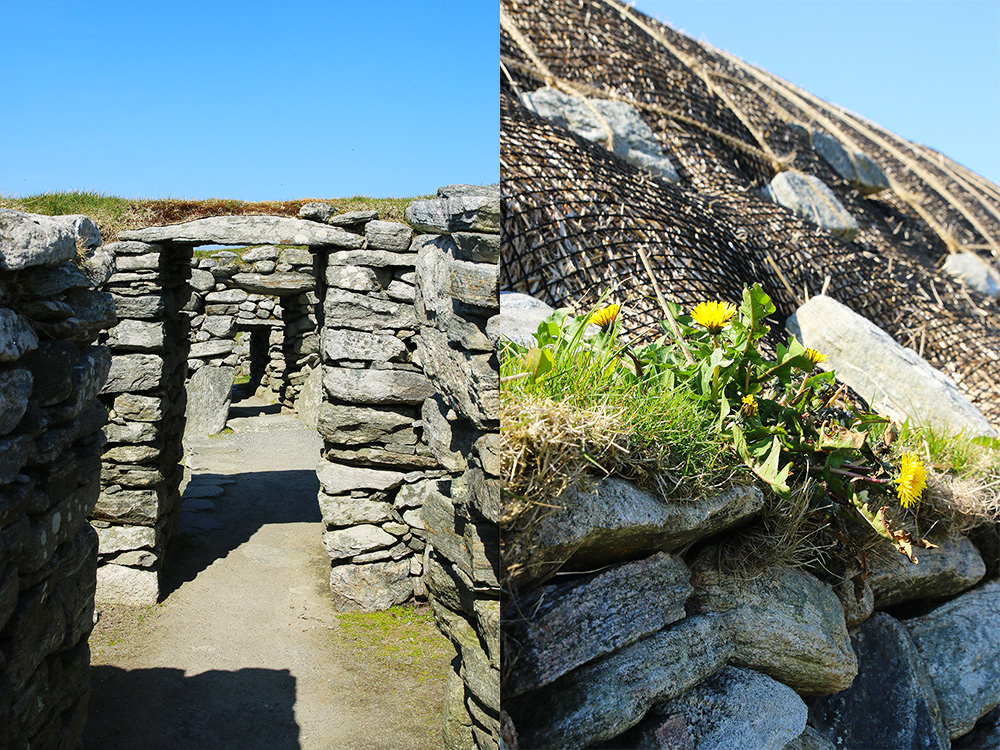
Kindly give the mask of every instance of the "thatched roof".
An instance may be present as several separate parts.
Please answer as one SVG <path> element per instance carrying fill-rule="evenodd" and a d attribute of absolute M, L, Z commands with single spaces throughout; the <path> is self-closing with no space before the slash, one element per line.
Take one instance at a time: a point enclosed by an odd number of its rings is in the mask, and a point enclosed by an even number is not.
<path fill-rule="evenodd" d="M 823 291 L 867 317 L 955 379 L 968 397 L 1000 428 L 1000 308 L 996 299 L 980 294 L 939 270 L 949 253 L 972 251 L 996 267 L 1000 254 L 1000 188 L 929 148 L 910 142 L 736 58 L 690 38 L 614 0 L 503 0 L 501 7 L 501 166 L 503 205 L 502 287 L 532 294 L 556 305 L 593 303 L 600 292 L 620 284 L 616 295 L 638 312 L 630 319 L 635 334 L 660 317 L 658 294 L 689 306 L 707 298 L 737 299 L 743 286 L 758 280 L 776 303 L 776 330 L 803 300 Z M 657 179 L 608 151 L 525 109 L 519 96 L 547 85 L 574 96 L 627 102 L 640 113 L 681 176 L 678 185 Z M 862 231 L 849 243 L 763 197 L 761 191 L 778 172 L 788 169 L 820 178 L 856 219 Z M 889 177 L 890 189 L 866 197 L 841 177 L 812 147 L 806 129 L 831 135 L 849 150 L 869 156 Z"/>

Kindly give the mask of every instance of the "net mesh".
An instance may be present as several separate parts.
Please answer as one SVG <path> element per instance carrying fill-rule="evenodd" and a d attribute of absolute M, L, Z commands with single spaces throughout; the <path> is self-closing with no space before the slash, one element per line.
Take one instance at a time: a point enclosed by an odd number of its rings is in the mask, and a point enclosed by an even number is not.
<path fill-rule="evenodd" d="M 657 292 L 687 308 L 707 299 L 738 300 L 744 286 L 758 281 L 777 305 L 771 328 L 782 331 L 785 320 L 807 297 L 824 292 L 861 314 L 953 378 L 994 425 L 1000 428 L 1000 305 L 938 270 L 947 253 L 962 249 L 995 263 L 1000 237 L 1000 188 L 939 154 L 895 135 L 610 0 L 502 1 L 501 152 L 502 225 L 501 287 L 534 295 L 553 305 L 590 305 L 609 288 L 633 311 L 624 322 L 630 335 L 661 333 Z M 682 178 L 679 185 L 658 181 L 605 149 L 544 120 L 522 106 L 519 94 L 565 82 L 565 87 L 592 97 L 626 100 L 640 112 Z M 787 167 L 822 179 L 863 229 L 850 244 L 763 198 L 760 191 L 779 171 Z M 887 173 L 893 188 L 865 198 L 811 149 L 807 135 L 792 123 L 821 129 L 864 152 Z M 647 257 L 653 275 L 646 272 L 641 253 Z"/>

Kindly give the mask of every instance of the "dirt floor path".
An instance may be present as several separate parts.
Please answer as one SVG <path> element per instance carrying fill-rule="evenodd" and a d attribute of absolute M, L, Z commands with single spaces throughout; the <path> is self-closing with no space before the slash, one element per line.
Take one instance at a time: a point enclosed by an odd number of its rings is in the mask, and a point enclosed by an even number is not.
<path fill-rule="evenodd" d="M 206 750 L 421 749 L 442 747 L 440 732 L 445 675 L 454 649 L 436 630 L 428 609 L 398 607 L 386 613 L 338 615 L 331 608 L 327 587 L 330 563 L 322 545 L 315 470 L 321 439 L 291 415 L 261 413 L 259 402 L 243 402 L 231 410 L 230 434 L 193 441 L 186 447 L 186 461 L 191 473 L 162 603 L 149 607 L 103 606 L 92 637 L 92 694 L 84 747 L 88 750 Z"/>

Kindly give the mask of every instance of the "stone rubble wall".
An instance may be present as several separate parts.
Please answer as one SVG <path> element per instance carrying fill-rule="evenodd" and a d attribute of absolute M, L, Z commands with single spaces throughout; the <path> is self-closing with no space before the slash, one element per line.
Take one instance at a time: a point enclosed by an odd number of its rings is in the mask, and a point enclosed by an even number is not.
<path fill-rule="evenodd" d="M 107 442 L 103 458 L 100 498 L 90 518 L 99 538 L 97 601 L 152 604 L 157 602 L 164 554 L 180 513 L 180 484 L 183 476 L 182 447 L 186 403 L 184 383 L 187 370 L 189 318 L 182 313 L 191 296 L 190 275 L 191 246 L 179 248 L 138 241 L 120 241 L 106 246 L 116 257 L 116 271 L 105 283 L 117 310 L 119 323 L 101 336 L 112 353 L 111 371 L 99 397 L 108 411 Z"/>
<path fill-rule="evenodd" d="M 437 199 L 411 203 L 406 219 L 424 233 L 415 238 L 412 245 L 416 250 L 416 314 L 420 329 L 417 354 L 436 392 L 422 403 L 423 436 L 447 474 L 437 478 L 426 477 L 417 493 L 423 496 L 421 518 L 429 543 L 424 557 L 425 579 L 438 626 L 455 645 L 457 653 L 447 684 L 444 737 L 447 748 L 498 748 L 500 740 L 499 461 L 499 366 L 493 344 L 486 334 L 488 320 L 498 314 L 499 189 L 453 186 L 439 190 Z"/>
<path fill-rule="evenodd" d="M 867 556 L 867 576 L 858 567 L 835 586 L 806 571 L 772 566 L 751 577 L 734 573 L 720 561 L 726 532 L 754 521 L 764 498 L 752 485 L 678 503 L 664 503 L 658 495 L 619 478 L 605 478 L 589 489 L 569 491 L 552 502 L 558 509 L 507 543 L 504 562 L 515 574 L 515 595 L 503 602 L 505 747 L 764 747 L 777 749 L 851 747 L 950 747 L 950 741 L 975 729 L 1000 734 L 996 711 L 1000 701 L 1000 593 L 993 547 L 977 548 L 969 538 L 929 537 L 938 547 L 919 551 L 917 566 L 891 551 Z"/>
<path fill-rule="evenodd" d="M 191 351 L 188 362 L 189 377 L 204 365 L 235 368 L 234 373 L 251 375 L 260 395 L 271 398 L 289 408 L 295 408 L 301 390 L 310 373 L 319 366 L 319 338 L 313 252 L 302 248 L 279 248 L 267 245 L 245 252 L 241 258 L 229 251 L 220 251 L 207 258 L 193 258 L 192 285 L 194 291 L 185 311 L 191 314 Z M 250 335 L 263 337 L 259 361 L 251 361 Z"/>
<path fill-rule="evenodd" d="M 98 498 L 107 411 L 96 398 L 112 364 L 107 347 L 94 344 L 100 330 L 116 323 L 111 296 L 96 290 L 112 270 L 112 256 L 100 246 L 100 233 L 90 220 L 80 216 L 47 217 L 0 209 L 0 747 L 76 748 L 83 729 L 89 692 L 89 635 L 93 622 L 97 536 L 86 520 Z"/>

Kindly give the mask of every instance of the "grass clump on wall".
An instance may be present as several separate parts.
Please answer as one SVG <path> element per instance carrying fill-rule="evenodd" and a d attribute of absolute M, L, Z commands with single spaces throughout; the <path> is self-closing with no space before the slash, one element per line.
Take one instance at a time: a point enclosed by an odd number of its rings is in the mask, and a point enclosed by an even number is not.
<path fill-rule="evenodd" d="M 755 481 L 768 489 L 765 509 L 756 525 L 729 538 L 729 561 L 743 568 L 776 563 L 838 569 L 847 561 L 898 552 L 916 564 L 917 550 L 935 545 L 923 536 L 935 527 L 955 534 L 997 519 L 997 441 L 970 441 L 904 426 L 900 434 L 890 420 L 870 411 L 835 380 L 835 372 L 820 369 L 826 357 L 791 338 L 769 358 L 760 351 L 759 342 L 770 330 L 763 322 L 776 308 L 757 284 L 744 291 L 740 304 L 708 300 L 687 313 L 667 302 L 661 338 L 641 346 L 620 337 L 621 307 L 612 305 L 578 316 L 559 310 L 539 326 L 533 347 L 508 346 L 501 357 L 503 406 L 504 534 L 517 534 L 555 506 L 566 487 L 588 481 L 588 477 L 615 474 L 658 489 L 665 502 L 682 502 L 686 496 L 709 492 L 731 481 Z"/>

